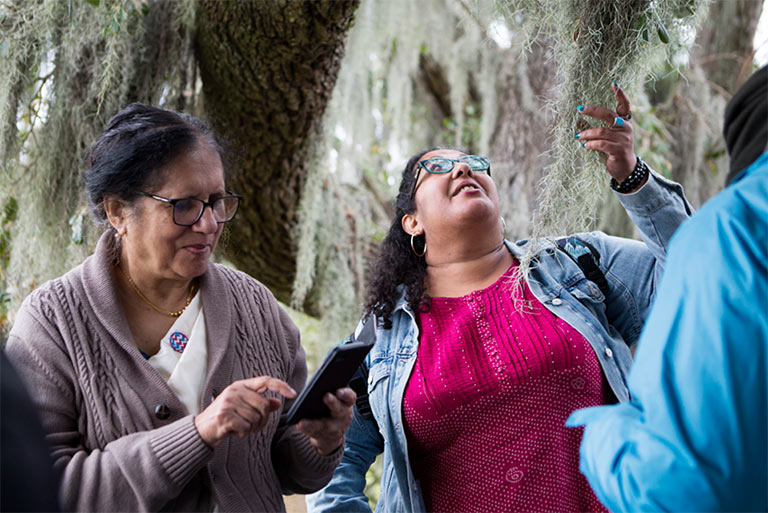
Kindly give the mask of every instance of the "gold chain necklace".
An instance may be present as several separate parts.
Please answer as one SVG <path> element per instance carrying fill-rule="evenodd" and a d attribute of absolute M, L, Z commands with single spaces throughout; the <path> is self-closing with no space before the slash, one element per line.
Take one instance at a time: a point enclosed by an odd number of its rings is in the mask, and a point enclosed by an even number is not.
<path fill-rule="evenodd" d="M 122 267 L 120 263 L 118 263 L 118 267 L 133 289 L 143 301 L 155 310 L 163 314 L 178 318 L 186 309 L 190 304 L 195 291 L 195 287 L 194 283 L 191 284 L 188 295 L 186 299 L 185 305 L 181 310 L 175 311 L 171 311 L 165 310 L 157 306 L 153 303 L 140 291 L 131 278 Z"/>

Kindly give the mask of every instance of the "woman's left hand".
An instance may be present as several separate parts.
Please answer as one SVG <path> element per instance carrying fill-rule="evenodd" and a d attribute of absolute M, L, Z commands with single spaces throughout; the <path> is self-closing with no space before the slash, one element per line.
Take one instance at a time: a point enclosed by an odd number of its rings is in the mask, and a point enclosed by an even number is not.
<path fill-rule="evenodd" d="M 298 429 L 309 437 L 312 444 L 321 455 L 328 455 L 342 445 L 344 438 L 344 434 L 351 423 L 353 416 L 353 409 L 357 395 L 351 388 L 346 387 L 337 390 L 335 394 L 328 393 L 324 396 L 323 400 L 330 410 L 331 416 L 326 418 L 316 419 L 303 419 L 297 425 Z"/>
<path fill-rule="evenodd" d="M 579 112 L 584 115 L 596 118 L 606 123 L 609 127 L 586 129 L 577 134 L 577 140 L 581 142 L 584 149 L 602 151 L 606 156 L 605 166 L 608 173 L 619 183 L 625 180 L 634 170 L 636 163 L 636 157 L 634 152 L 633 131 L 630 120 L 631 116 L 630 103 L 628 98 L 620 86 L 614 82 L 612 88 L 617 100 L 617 106 L 615 112 L 603 107 L 585 105 L 580 107 Z"/>

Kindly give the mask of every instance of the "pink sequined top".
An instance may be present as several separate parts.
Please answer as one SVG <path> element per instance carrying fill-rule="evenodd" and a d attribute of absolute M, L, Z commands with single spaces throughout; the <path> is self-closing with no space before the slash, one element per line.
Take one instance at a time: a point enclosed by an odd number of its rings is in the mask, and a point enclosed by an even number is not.
<path fill-rule="evenodd" d="M 578 468 L 579 446 L 583 430 L 564 427 L 565 419 L 576 409 L 612 402 L 612 394 L 589 343 L 574 329 L 546 309 L 530 291 L 524 281 L 514 284 L 515 264 L 497 282 L 487 288 L 459 298 L 433 298 L 430 312 L 419 314 L 421 337 L 415 366 L 406 388 L 403 405 L 411 466 L 421 484 L 427 511 L 445 512 L 534 511 L 605 511 Z M 516 284 L 518 298 L 518 309 L 512 292 Z"/>

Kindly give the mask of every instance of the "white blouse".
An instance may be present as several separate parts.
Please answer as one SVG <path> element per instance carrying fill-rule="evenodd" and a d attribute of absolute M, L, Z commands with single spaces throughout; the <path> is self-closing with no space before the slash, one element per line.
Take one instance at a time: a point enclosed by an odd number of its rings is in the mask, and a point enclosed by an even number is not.
<path fill-rule="evenodd" d="M 178 318 L 161 340 L 160 350 L 147 360 L 167 382 L 171 388 L 186 408 L 188 414 L 197 415 L 200 411 L 201 401 L 204 383 L 207 373 L 207 338 L 206 325 L 202 307 L 201 294 L 197 293 L 183 313 Z"/>

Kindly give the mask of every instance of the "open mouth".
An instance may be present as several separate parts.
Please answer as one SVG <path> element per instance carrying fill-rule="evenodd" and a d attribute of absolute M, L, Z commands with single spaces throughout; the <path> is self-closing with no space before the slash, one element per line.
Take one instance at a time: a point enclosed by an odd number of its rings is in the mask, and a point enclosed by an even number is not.
<path fill-rule="evenodd" d="M 469 183 L 465 183 L 465 184 L 461 186 L 458 190 L 455 191 L 454 196 L 462 193 L 467 192 L 478 190 L 479 190 L 479 187 L 473 184 Z"/>

